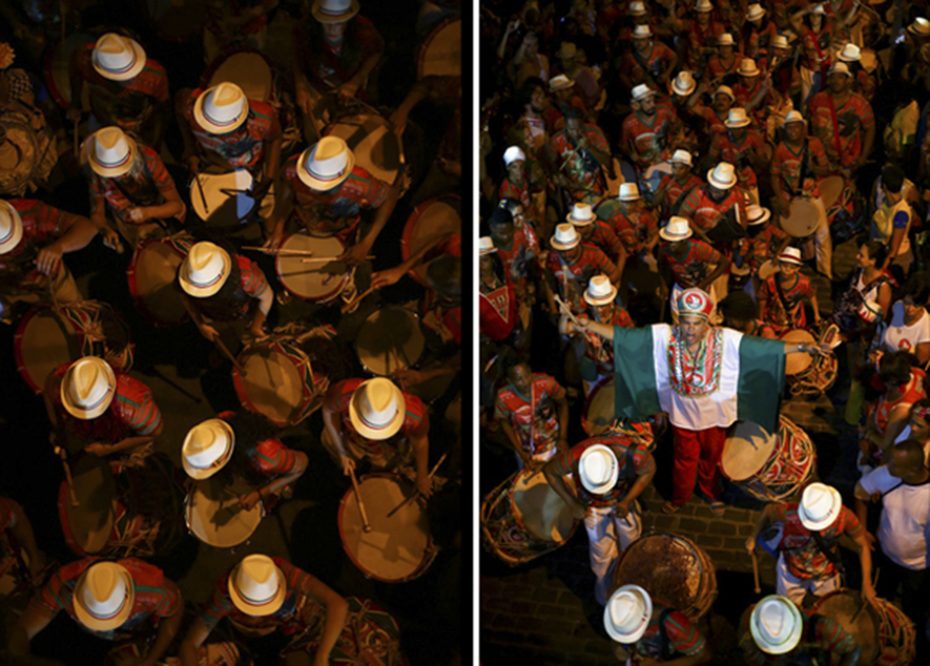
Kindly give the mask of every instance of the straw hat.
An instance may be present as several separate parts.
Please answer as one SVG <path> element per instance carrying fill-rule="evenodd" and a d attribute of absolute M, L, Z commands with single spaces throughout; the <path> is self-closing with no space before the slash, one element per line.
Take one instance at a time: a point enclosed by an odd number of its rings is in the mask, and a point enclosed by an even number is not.
<path fill-rule="evenodd" d="M 228 577 L 228 591 L 233 604 L 245 614 L 258 617 L 270 615 L 280 609 L 286 595 L 285 577 L 270 557 L 259 553 L 245 556 Z"/>
<path fill-rule="evenodd" d="M 652 600 L 648 592 L 643 588 L 634 584 L 628 584 L 620 587 L 612 594 L 604 609 L 604 627 L 610 638 L 617 642 L 627 644 L 635 643 L 644 635 L 650 623 L 653 610 Z"/>
<path fill-rule="evenodd" d="M 484 236 L 479 238 L 478 246 L 479 252 L 479 257 L 498 252 L 493 242 L 493 239 L 489 236 Z"/>
<path fill-rule="evenodd" d="M 633 39 L 648 39 L 653 36 L 650 28 L 648 24 L 640 24 L 635 26 L 632 36 Z"/>
<path fill-rule="evenodd" d="M 302 183 L 317 191 L 327 191 L 335 188 L 347 179 L 354 168 L 356 159 L 354 153 L 342 138 L 334 136 L 326 136 L 309 148 L 303 151 L 298 159 L 297 166 L 297 174 Z"/>
<path fill-rule="evenodd" d="M 197 98 L 194 105 L 193 113 L 196 123 L 204 130 L 212 134 L 226 134 L 235 130 L 245 122 L 249 111 L 249 103 L 242 89 L 234 83 L 224 82 L 204 90 Z"/>
<path fill-rule="evenodd" d="M 789 124 L 799 122 L 806 125 L 807 121 L 799 111 L 793 109 L 786 114 L 782 123 L 783 128 Z"/>
<path fill-rule="evenodd" d="M 751 634 L 757 646 L 764 652 L 768 654 L 777 655 L 789 653 L 799 644 L 803 629 L 803 621 L 800 611 L 789 598 L 779 595 L 769 595 L 757 603 L 753 609 L 750 619 Z"/>
<path fill-rule="evenodd" d="M 206 479 L 212 476 L 226 465 L 230 459 L 235 445 L 235 434 L 231 426 L 224 419 L 214 418 L 203 421 L 189 430 L 182 445 L 182 464 L 185 471 L 191 478 L 198 480 Z"/>
<path fill-rule="evenodd" d="M 179 281 L 184 292 L 193 297 L 204 298 L 214 295 L 221 289 L 230 274 L 232 261 L 228 253 L 222 248 L 206 240 L 193 245 L 179 270 Z"/>
<path fill-rule="evenodd" d="M 549 80 L 549 90 L 552 92 L 556 92 L 573 87 L 574 81 L 564 74 L 560 74 L 553 77 Z"/>
<path fill-rule="evenodd" d="M 722 94 L 728 96 L 731 101 L 735 101 L 735 95 L 731 87 L 726 85 L 721 85 L 714 91 L 714 95 Z"/>
<path fill-rule="evenodd" d="M 717 40 L 717 46 L 735 46 L 735 41 L 733 35 L 727 32 L 720 35 Z"/>
<path fill-rule="evenodd" d="M 90 565 L 81 576 L 75 586 L 72 598 L 72 606 L 77 620 L 87 628 L 96 631 L 110 631 L 118 628 L 125 623 L 131 614 L 135 599 L 135 591 L 132 576 L 125 567 L 115 562 L 99 561 Z"/>
<path fill-rule="evenodd" d="M 732 188 L 737 182 L 737 177 L 735 173 L 735 169 L 733 165 L 727 162 L 720 162 L 712 169 L 707 172 L 707 179 L 710 184 L 719 189 L 723 190 Z"/>
<path fill-rule="evenodd" d="M 836 61 L 830 68 L 828 72 L 829 75 L 837 74 L 841 74 L 846 76 L 851 77 L 852 75 L 846 63 L 841 61 Z"/>
<path fill-rule="evenodd" d="M 749 77 L 755 77 L 761 74 L 754 59 L 750 58 L 742 58 L 737 71 L 738 75 Z"/>
<path fill-rule="evenodd" d="M 685 240 L 693 235 L 688 219 L 683 217 L 676 216 L 672 216 L 664 227 L 659 229 L 659 236 L 664 240 L 673 242 Z"/>
<path fill-rule="evenodd" d="M 693 287 L 680 292 L 676 304 L 680 316 L 692 315 L 708 319 L 714 311 L 715 304 L 712 297 L 706 292 L 699 288 Z"/>
<path fill-rule="evenodd" d="M 594 223 L 596 217 L 590 204 L 584 203 L 575 203 L 572 208 L 569 214 L 566 215 L 566 221 L 576 226 L 588 226 Z"/>
<path fill-rule="evenodd" d="M 571 42 L 562 42 L 559 49 L 555 55 L 560 59 L 573 59 L 577 54 L 577 48 L 575 44 Z"/>
<path fill-rule="evenodd" d="M 692 73 L 687 70 L 683 70 L 676 76 L 671 85 L 672 91 L 679 96 L 686 97 L 692 94 L 696 88 L 697 84 Z"/>
<path fill-rule="evenodd" d="M 604 495 L 614 488 L 619 478 L 619 464 L 616 456 L 612 450 L 603 444 L 595 444 L 585 449 L 581 455 L 578 466 L 581 485 L 590 493 L 597 495 Z"/>
<path fill-rule="evenodd" d="M 641 197 L 637 183 L 633 182 L 626 183 L 621 183 L 619 189 L 619 200 L 622 202 L 627 202 L 639 200 Z"/>
<path fill-rule="evenodd" d="M 760 20 L 766 15 L 766 10 L 758 3 L 750 4 L 747 10 L 746 17 L 749 21 L 755 21 Z"/>
<path fill-rule="evenodd" d="M 614 302 L 617 296 L 618 290 L 609 280 L 608 276 L 602 274 L 598 274 L 591 277 L 583 296 L 586 303 L 593 306 L 601 306 L 610 304 Z"/>
<path fill-rule="evenodd" d="M 379 377 L 365 381 L 357 387 L 352 396 L 349 407 L 350 420 L 357 433 L 371 440 L 384 440 L 390 438 L 399 431 L 404 421 L 406 404 L 404 396 L 400 389 L 388 379 Z"/>
<path fill-rule="evenodd" d="M 815 482 L 807 486 L 804 490 L 798 508 L 798 516 L 803 526 L 809 530 L 820 531 L 830 526 L 838 517 L 842 508 L 842 501 L 840 493 L 834 488 L 823 483 Z"/>
<path fill-rule="evenodd" d="M 671 164 L 684 164 L 689 166 L 693 166 L 693 156 L 689 151 L 682 149 L 676 149 L 669 161 Z"/>
<path fill-rule="evenodd" d="M 710 0 L 697 0 L 695 7 L 695 11 L 699 13 L 705 13 L 713 11 L 713 6 Z"/>
<path fill-rule="evenodd" d="M 839 60 L 845 62 L 859 62 L 861 59 L 861 51 L 859 47 L 852 43 L 847 43 L 838 54 Z"/>
<path fill-rule="evenodd" d="M 916 17 L 912 23 L 907 26 L 907 31 L 913 35 L 920 37 L 926 37 L 930 36 L 930 20 L 923 17 Z"/>
<path fill-rule="evenodd" d="M 94 356 L 85 356 L 73 362 L 68 368 L 61 382 L 60 389 L 61 402 L 68 413 L 79 419 L 90 420 L 102 415 L 110 405 L 116 393 L 116 378 L 113 369 L 104 359 Z"/>
<path fill-rule="evenodd" d="M 358 0 L 314 0 L 312 7 L 312 14 L 316 20 L 322 23 L 337 23 L 347 21 L 356 15 L 359 11 L 359 4 Z"/>
<path fill-rule="evenodd" d="M 523 150 L 517 146 L 510 146 L 503 152 L 503 160 L 506 166 L 507 166 L 516 161 L 526 161 L 526 156 Z"/>
<path fill-rule="evenodd" d="M 93 69 L 104 78 L 115 81 L 127 81 L 136 77 L 143 69 L 146 63 L 146 54 L 141 45 L 133 39 L 114 33 L 106 33 L 96 41 L 91 58 Z"/>
<path fill-rule="evenodd" d="M 751 124 L 751 121 L 746 112 L 745 108 L 739 107 L 730 107 L 727 118 L 725 122 L 726 127 L 731 128 L 742 128 Z"/>
<path fill-rule="evenodd" d="M 770 46 L 773 48 L 789 49 L 790 45 L 788 39 L 785 35 L 781 34 L 777 34 L 771 38 Z"/>
<path fill-rule="evenodd" d="M 632 90 L 632 100 L 638 102 L 654 95 L 655 91 L 645 84 L 637 84 Z"/>
<path fill-rule="evenodd" d="M 579 244 L 581 240 L 580 236 L 573 225 L 568 223 L 557 225 L 554 234 L 550 239 L 550 246 L 554 249 L 562 251 L 570 250 L 574 248 Z"/>
<path fill-rule="evenodd" d="M 753 226 L 763 224 L 769 220 L 771 216 L 771 211 L 767 208 L 755 204 L 751 204 L 746 207 L 747 219 L 747 226 Z"/>
<path fill-rule="evenodd" d="M 6 254 L 16 248 L 23 236 L 23 228 L 22 221 L 18 212 L 10 203 L 4 200 L 0 199 L 0 255 Z"/>
<path fill-rule="evenodd" d="M 815 4 L 812 10 L 812 14 L 817 15 L 825 15 L 826 13 L 825 6 L 821 3 Z"/>
<path fill-rule="evenodd" d="M 799 248 L 789 246 L 789 247 L 784 248 L 778 256 L 778 261 L 795 265 L 803 265 L 803 261 L 801 259 L 801 253 Z"/>
<path fill-rule="evenodd" d="M 103 177 L 119 177 L 131 170 L 137 149 L 135 141 L 124 133 L 119 127 L 112 126 L 101 129 L 94 133 L 85 144 L 89 164 L 94 172 Z"/>
<path fill-rule="evenodd" d="M 635 0 L 629 4 L 628 11 L 629 16 L 643 16 L 647 14 L 647 11 L 644 3 L 637 0 Z"/>

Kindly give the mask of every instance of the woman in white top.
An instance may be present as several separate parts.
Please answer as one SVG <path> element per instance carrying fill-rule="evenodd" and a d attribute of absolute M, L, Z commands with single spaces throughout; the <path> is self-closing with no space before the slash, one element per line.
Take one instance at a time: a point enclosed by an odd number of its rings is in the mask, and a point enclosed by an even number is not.
<path fill-rule="evenodd" d="M 907 351 L 915 355 L 920 366 L 924 368 L 930 359 L 930 316 L 924 306 L 927 300 L 928 287 L 923 287 L 920 293 L 914 295 L 908 294 L 895 303 L 892 307 L 887 327 L 882 332 L 879 347 L 881 352 Z"/>

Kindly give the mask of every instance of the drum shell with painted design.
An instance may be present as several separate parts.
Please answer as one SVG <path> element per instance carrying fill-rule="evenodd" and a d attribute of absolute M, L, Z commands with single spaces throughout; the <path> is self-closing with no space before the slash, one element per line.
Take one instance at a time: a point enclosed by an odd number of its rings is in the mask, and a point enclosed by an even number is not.
<path fill-rule="evenodd" d="M 185 517 L 187 528 L 194 536 L 205 544 L 219 548 L 231 548 L 248 541 L 261 522 L 263 515 L 263 507 L 261 501 L 249 510 L 239 508 L 239 497 L 254 490 L 244 479 L 223 473 L 219 473 L 209 478 L 195 482 L 185 501 Z"/>
<path fill-rule="evenodd" d="M 914 663 L 916 640 L 914 624 L 896 607 L 886 600 L 878 598 L 877 609 L 864 600 L 858 592 L 849 590 L 838 590 L 818 599 L 812 611 L 831 617 L 855 638 L 861 650 L 859 663 L 886 666 L 903 666 Z"/>

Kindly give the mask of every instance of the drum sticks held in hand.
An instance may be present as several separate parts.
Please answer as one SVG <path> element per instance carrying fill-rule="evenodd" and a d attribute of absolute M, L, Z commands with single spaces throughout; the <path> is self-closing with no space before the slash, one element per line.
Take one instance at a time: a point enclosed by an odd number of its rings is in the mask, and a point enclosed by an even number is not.
<path fill-rule="evenodd" d="M 405 499 L 403 502 L 389 512 L 386 517 L 390 518 L 419 495 L 419 491 L 416 491 Z M 446 459 L 448 453 L 443 453 L 430 472 L 427 479 L 432 480 L 438 469 Z"/>
<path fill-rule="evenodd" d="M 363 527 L 363 531 L 367 533 L 371 531 L 371 527 L 360 491 L 354 469 L 350 468 L 350 474 L 355 496 L 357 501 Z"/>
<path fill-rule="evenodd" d="M 754 593 L 757 594 L 761 593 L 759 569 L 758 559 L 756 554 L 754 550 L 750 554 L 752 563 L 753 571 L 754 589 Z"/>

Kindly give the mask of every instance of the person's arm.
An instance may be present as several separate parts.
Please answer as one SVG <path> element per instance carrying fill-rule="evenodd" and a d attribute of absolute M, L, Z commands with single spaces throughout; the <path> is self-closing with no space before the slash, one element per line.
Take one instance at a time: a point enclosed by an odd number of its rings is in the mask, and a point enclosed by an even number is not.
<path fill-rule="evenodd" d="M 429 498 L 432 493 L 432 481 L 429 477 L 428 463 L 429 457 L 429 442 L 427 433 L 422 433 L 413 437 L 412 446 L 415 460 L 417 489 L 424 498 Z"/>
<path fill-rule="evenodd" d="M 862 576 L 862 589 L 861 593 L 863 598 L 870 603 L 874 604 L 876 601 L 876 594 L 872 582 L 872 565 L 871 546 L 865 535 L 866 531 L 865 525 L 862 525 L 858 535 L 852 538 L 853 545 L 850 549 L 858 552 Z"/>
<path fill-rule="evenodd" d="M 562 462 L 568 460 L 568 453 L 560 454 L 555 457 L 544 465 L 543 469 L 544 475 L 549 485 L 563 500 L 570 508 L 574 516 L 578 519 L 583 518 L 586 512 L 586 506 L 573 494 L 565 483 L 562 473 Z"/>
<path fill-rule="evenodd" d="M 122 253 L 123 249 L 119 234 L 107 224 L 106 215 L 106 200 L 102 193 L 97 191 L 96 188 L 91 188 L 91 213 L 89 219 L 91 223 L 102 236 L 104 245 L 118 253 Z"/>
<path fill-rule="evenodd" d="M 45 565 L 45 557 L 38 547 L 30 521 L 20 505 L 14 502 L 13 507 L 14 518 L 10 531 L 15 538 L 16 542 L 28 555 L 30 575 L 34 584 L 38 582 L 38 577 Z"/>
<path fill-rule="evenodd" d="M 93 455 L 100 457 L 113 455 L 128 450 L 143 446 L 154 441 L 163 432 L 163 425 L 161 422 L 152 434 L 141 436 L 133 436 L 125 438 L 114 444 L 108 444 L 96 442 L 85 447 L 84 451 Z"/>
<path fill-rule="evenodd" d="M 812 311 L 815 324 L 819 324 L 821 320 L 821 317 L 817 298 L 816 291 L 812 288 L 811 293 L 809 299 Z"/>
<path fill-rule="evenodd" d="M 274 211 L 267 223 L 266 231 L 268 238 L 266 245 L 270 248 L 279 248 L 284 239 L 286 223 L 294 209 L 295 203 L 295 197 L 292 186 L 288 178 L 282 176 L 276 186 Z"/>
<path fill-rule="evenodd" d="M 886 282 L 879 287 L 879 288 L 877 301 L 882 311 L 882 317 L 886 322 L 888 319 L 888 313 L 892 303 L 892 291 L 890 285 Z"/>
<path fill-rule="evenodd" d="M 759 535 L 773 523 L 779 520 L 783 520 L 785 513 L 783 505 L 770 504 L 765 507 L 751 533 L 747 538 L 745 544 L 746 550 L 751 554 L 755 552 L 756 548 L 756 542 Z"/>
<path fill-rule="evenodd" d="M 352 263 L 360 263 L 364 262 L 372 246 L 387 223 L 401 195 L 400 185 L 393 184 L 388 191 L 387 197 L 383 204 L 378 207 L 376 215 L 371 227 L 357 244 L 346 251 L 341 258 Z"/>
<path fill-rule="evenodd" d="M 265 321 L 274 301 L 274 292 L 270 284 L 266 283 L 266 287 L 256 298 L 259 302 L 258 309 L 257 307 L 251 323 L 250 328 L 251 333 L 257 337 L 261 337 L 265 335 L 264 326 Z"/>
<path fill-rule="evenodd" d="M 261 487 L 256 491 L 249 493 L 242 498 L 242 503 L 245 509 L 250 509 L 266 497 L 274 495 L 289 485 L 295 482 L 303 475 L 307 468 L 309 461 L 307 455 L 300 451 L 294 451 L 294 465 L 290 471 L 274 478 L 271 482 Z"/>
<path fill-rule="evenodd" d="M 656 465 L 654 459 L 650 452 L 646 458 L 641 469 L 637 473 L 637 478 L 623 499 L 618 502 L 617 507 L 618 516 L 625 517 L 629 510 L 630 505 L 646 490 L 651 483 L 656 471 Z"/>
<path fill-rule="evenodd" d="M 325 608 L 325 621 L 313 662 L 314 666 L 327 666 L 330 662 L 330 653 L 335 646 L 345 625 L 349 608 L 347 600 L 314 576 L 307 574 L 302 582 L 301 591 L 319 601 Z"/>
<path fill-rule="evenodd" d="M 368 80 L 368 77 L 380 61 L 383 53 L 383 48 L 370 54 L 362 63 L 357 73 L 344 83 L 338 87 L 337 92 L 340 95 L 346 97 L 355 97 L 359 90 L 365 86 Z"/>
<path fill-rule="evenodd" d="M 140 666 L 155 666 L 165 654 L 173 641 L 179 630 L 183 614 L 183 600 L 179 600 L 178 606 L 174 614 L 166 618 L 161 618 L 155 640 L 144 657 L 139 663 Z M 180 597 L 180 590 L 178 594 Z"/>
<path fill-rule="evenodd" d="M 729 258 L 721 253 L 720 258 L 716 263 L 714 269 L 699 286 L 701 289 L 706 291 L 715 280 L 729 271 L 731 262 Z"/>
<path fill-rule="evenodd" d="M 930 342 L 919 342 L 915 348 L 914 353 L 918 361 L 918 364 L 922 367 L 926 366 L 930 358 Z"/>
<path fill-rule="evenodd" d="M 857 518 L 862 526 L 867 525 L 868 513 L 868 507 L 872 500 L 870 494 L 863 486 L 862 480 L 856 483 L 854 491 L 855 499 L 854 505 Z M 870 549 L 874 544 L 874 536 L 864 528 L 866 541 L 869 543 Z"/>
<path fill-rule="evenodd" d="M 32 639 L 49 625 L 59 612 L 50 610 L 44 604 L 38 603 L 34 596 L 16 625 L 11 629 L 8 640 L 10 654 L 22 656 L 30 654 L 30 643 Z"/>
<path fill-rule="evenodd" d="M 204 643 L 211 633 L 211 628 L 206 625 L 202 619 L 199 617 L 194 620 L 180 646 L 178 652 L 182 666 L 198 666 L 199 662 L 198 657 L 198 650 Z"/>
<path fill-rule="evenodd" d="M 182 294 L 181 299 L 183 306 L 193 322 L 203 337 L 212 343 L 219 337 L 219 331 L 208 322 L 194 305 L 191 300 L 186 294 Z"/>
<path fill-rule="evenodd" d="M 455 232 L 449 232 L 422 246 L 405 261 L 398 265 L 391 268 L 378 271 L 372 274 L 371 283 L 371 288 L 378 289 L 392 285 L 396 283 L 411 270 L 419 265 L 425 256 L 434 249 L 441 246 L 448 241 L 453 236 Z"/>
<path fill-rule="evenodd" d="M 60 237 L 40 250 L 36 259 L 36 263 L 39 270 L 47 275 L 51 275 L 61 261 L 62 255 L 82 249 L 90 243 L 98 232 L 98 228 L 86 217 L 80 215 L 59 211 L 60 219 L 60 227 L 64 232 Z"/>
<path fill-rule="evenodd" d="M 889 417 L 888 423 L 883 432 L 881 437 L 881 441 L 878 443 L 883 456 L 890 455 L 890 450 L 897 437 L 907 424 L 909 419 L 910 405 L 906 406 L 899 405 L 893 409 Z"/>
<path fill-rule="evenodd" d="M 332 443 L 338 454 L 341 461 L 343 474 L 348 476 L 351 471 L 355 469 L 355 461 L 347 454 L 341 430 L 337 425 L 336 420 L 336 413 L 331 404 L 332 397 L 328 396 L 322 407 L 322 416 L 325 429 Z"/>
<path fill-rule="evenodd" d="M 407 95 L 390 116 L 390 120 L 395 132 L 399 137 L 403 134 L 410 112 L 430 94 L 430 87 L 427 81 L 432 77 L 425 77 L 427 78 L 416 82 L 411 88 Z"/>
<path fill-rule="evenodd" d="M 507 417 L 497 418 L 502 430 L 516 453 L 522 461 L 525 467 L 532 466 L 532 459 L 530 453 L 525 451 L 514 428 Z"/>

